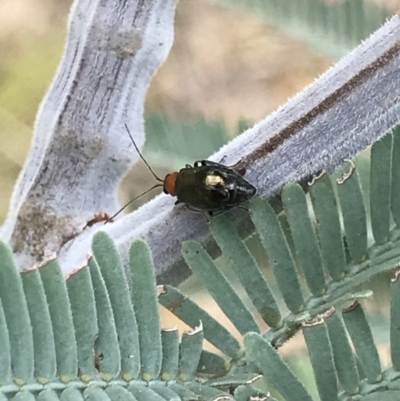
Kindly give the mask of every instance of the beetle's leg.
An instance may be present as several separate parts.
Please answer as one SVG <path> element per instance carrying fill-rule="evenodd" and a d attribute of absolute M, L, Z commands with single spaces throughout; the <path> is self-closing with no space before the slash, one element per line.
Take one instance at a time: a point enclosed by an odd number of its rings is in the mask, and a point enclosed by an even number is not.
<path fill-rule="evenodd" d="M 231 166 L 228 167 L 233 170 L 239 174 L 239 175 L 244 176 L 246 172 L 246 167 L 242 166 L 241 166 L 243 159 L 242 157 L 238 162 Z"/>
<path fill-rule="evenodd" d="M 208 216 L 211 217 L 215 217 L 226 214 L 228 212 L 232 209 L 228 208 L 226 209 L 214 211 L 208 211 Z"/>
<path fill-rule="evenodd" d="M 246 173 L 246 167 L 244 166 L 242 166 L 243 158 L 240 159 L 240 160 L 233 165 L 229 166 L 225 166 L 228 168 L 234 171 L 238 174 L 242 176 L 244 176 Z M 226 154 L 220 161 L 219 163 L 222 164 L 226 157 Z"/>
<path fill-rule="evenodd" d="M 241 165 L 243 161 L 243 158 L 241 158 L 238 162 L 233 165 L 229 166 L 224 166 L 234 171 L 238 174 L 242 176 L 244 176 L 246 172 L 246 167 Z M 220 160 L 219 164 L 222 164 L 226 157 L 226 155 Z"/>
<path fill-rule="evenodd" d="M 231 169 L 235 170 L 239 169 L 241 162 L 242 164 L 243 158 L 241 158 L 238 162 L 233 165 L 229 166 L 225 166 Z M 227 156 L 228 155 L 224 155 L 218 163 L 219 164 L 223 164 L 223 163 L 225 160 Z"/>
<path fill-rule="evenodd" d="M 240 167 L 242 168 L 236 167 L 231 169 L 235 171 L 235 172 L 241 176 L 244 176 L 245 175 L 247 170 L 246 171 L 246 167 Z M 239 165 L 239 163 L 236 164 Z"/>
<path fill-rule="evenodd" d="M 223 163 L 225 160 L 227 156 L 228 155 L 224 155 L 220 160 L 218 163 L 220 164 L 224 164 Z"/>
<path fill-rule="evenodd" d="M 202 210 L 203 209 L 198 209 L 193 207 L 188 204 L 184 204 L 187 210 L 191 211 L 191 212 L 204 215 L 206 217 L 208 224 L 209 222 L 209 216 L 206 211 Z"/>
<path fill-rule="evenodd" d="M 213 211 L 209 211 L 208 213 L 210 217 L 214 217 L 222 215 L 230 211 L 232 209 L 225 209 L 223 210 Z"/>
<path fill-rule="evenodd" d="M 222 215 L 230 211 L 235 208 L 239 208 L 246 211 L 247 212 L 249 212 L 249 209 L 241 205 L 237 205 L 232 208 L 232 207 L 221 210 L 215 211 L 210 211 L 208 212 L 211 217 L 214 217 Z"/>
<path fill-rule="evenodd" d="M 249 212 L 249 209 L 241 205 L 237 205 L 236 207 L 246 211 L 247 212 Z"/>
<path fill-rule="evenodd" d="M 243 160 L 243 158 L 241 158 L 240 160 L 233 165 L 232 165 L 228 167 L 234 170 L 238 168 L 242 162 Z"/>
<path fill-rule="evenodd" d="M 182 206 L 189 210 L 196 213 L 206 213 L 201 209 L 199 209 L 192 206 L 186 203 L 180 202 L 178 203 L 180 204 L 184 205 Z M 177 202 L 179 201 L 175 201 Z M 174 203 L 176 204 L 178 204 L 176 203 Z"/>

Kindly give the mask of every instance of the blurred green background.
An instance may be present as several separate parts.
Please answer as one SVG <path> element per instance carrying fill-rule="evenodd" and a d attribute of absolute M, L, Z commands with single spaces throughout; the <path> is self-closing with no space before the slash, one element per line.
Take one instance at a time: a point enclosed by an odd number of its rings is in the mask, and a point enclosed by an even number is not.
<path fill-rule="evenodd" d="M 148 92 L 146 104 L 146 129 L 147 137 L 144 154 L 160 175 L 211 154 L 232 137 L 267 115 L 325 71 L 336 60 L 347 53 L 384 22 L 400 5 L 400 0 L 181 0 L 178 5 L 175 23 L 175 42 L 167 60 L 154 77 Z M 33 124 L 40 102 L 52 79 L 63 51 L 66 32 L 66 22 L 72 0 L 1 0 L 0 6 L 0 129 L 0 223 L 5 219 L 13 187 L 29 150 Z M 125 179 L 121 189 L 121 202 L 142 192 L 153 184 L 153 177 L 140 162 Z M 291 353 L 291 346 L 299 347 L 292 340 L 287 353 Z M 176 324 L 169 321 L 166 317 L 165 326 Z M 260 262 L 263 252 L 259 250 Z"/>

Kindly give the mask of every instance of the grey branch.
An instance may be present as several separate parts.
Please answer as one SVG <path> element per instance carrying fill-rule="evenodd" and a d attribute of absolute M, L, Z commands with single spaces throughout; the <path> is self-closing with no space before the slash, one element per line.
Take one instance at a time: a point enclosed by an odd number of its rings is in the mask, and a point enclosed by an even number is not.
<path fill-rule="evenodd" d="M 43 105 L 36 128 L 33 149 L 14 193 L 10 214 L 1 232 L 2 238 L 8 240 L 17 254 L 20 268 L 25 269 L 35 263 L 44 263 L 53 251 L 59 256 L 65 274 L 69 273 L 86 262 L 92 235 L 102 228 L 115 240 L 125 259 L 130 242 L 138 238 L 146 239 L 152 250 L 159 282 L 179 283 L 190 274 L 179 255 L 183 240 L 195 239 L 205 242 L 211 240 L 205 218 L 186 210 L 184 206 L 174 206 L 174 199 L 162 194 L 135 212 L 104 226 L 99 223 L 83 230 L 84 225 L 97 213 L 118 211 L 117 188 L 122 178 L 137 157 L 124 130 L 124 123 L 128 124 L 140 147 L 143 143 L 143 101 L 149 79 L 168 51 L 172 40 L 174 1 L 144 1 L 124 7 L 116 1 L 108 1 L 111 12 L 101 12 L 100 6 L 90 11 L 73 12 L 69 42 L 61 68 Z M 221 149 L 210 159 L 231 165 L 239 161 L 246 170 L 246 178 L 257 187 L 259 195 L 268 197 L 277 193 L 285 183 L 300 180 L 324 170 L 332 171 L 377 140 L 400 121 L 400 17 L 395 15 L 384 26 L 312 84 L 276 111 Z"/>

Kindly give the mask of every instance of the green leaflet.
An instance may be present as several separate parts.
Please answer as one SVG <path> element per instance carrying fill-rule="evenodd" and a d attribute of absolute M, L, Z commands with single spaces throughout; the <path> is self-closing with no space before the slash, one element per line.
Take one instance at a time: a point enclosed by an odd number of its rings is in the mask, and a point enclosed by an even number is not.
<path fill-rule="evenodd" d="M 96 359 L 97 368 L 102 372 L 102 377 L 106 382 L 118 376 L 121 369 L 121 356 L 118 341 L 118 336 L 115 324 L 114 316 L 107 288 L 98 265 L 94 258 L 91 258 L 89 262 L 90 274 L 92 282 L 95 300 L 97 320 L 98 330 L 98 337 L 94 339 L 93 349 L 94 359 Z"/>
<path fill-rule="evenodd" d="M 183 333 L 180 346 L 180 356 L 179 375 L 179 379 L 183 382 L 194 380 L 197 368 L 199 364 L 203 343 L 204 336 L 203 332 L 202 323 L 198 327 L 191 331 L 187 331 Z"/>
<path fill-rule="evenodd" d="M 325 294 L 325 280 L 321 253 L 319 248 L 316 234 L 312 222 L 311 217 L 308 212 L 307 199 L 301 187 L 297 184 L 287 184 L 282 193 L 283 202 L 294 242 L 297 257 L 302 267 L 308 287 L 312 294 L 317 297 Z"/>
<path fill-rule="evenodd" d="M 61 269 L 57 261 L 53 261 L 48 264 L 39 270 L 45 293 L 52 323 L 56 355 L 57 368 L 57 372 L 62 381 L 66 383 L 76 378 L 78 371 L 78 354 L 72 315 L 65 278 L 62 274 Z"/>
<path fill-rule="evenodd" d="M 0 275 L 0 298 L 4 313 L 0 315 L 0 322 L 5 320 L 6 326 L 1 329 L 3 332 L 2 336 L 5 337 L 7 329 L 9 340 L 5 342 L 5 349 L 2 353 L 6 363 L 10 357 L 13 370 L 13 374 L 23 383 L 28 381 L 32 378 L 34 368 L 33 341 L 32 332 L 28 309 L 20 275 L 19 276 L 10 249 L 4 243 L 0 242 L 0 258 L 1 262 Z M 2 369 L 3 378 L 7 379 L 11 370 L 8 365 Z"/>
<path fill-rule="evenodd" d="M 225 215 L 214 218 L 210 223 L 210 229 L 213 235 L 222 251 L 232 262 L 232 266 L 236 275 L 250 298 L 253 304 L 265 322 L 272 327 L 279 327 L 281 324 L 281 317 L 279 309 L 264 276 L 258 267 L 255 260 L 230 221 Z"/>
<path fill-rule="evenodd" d="M 223 274 L 216 266 L 209 255 L 208 255 L 200 244 L 194 241 L 188 241 L 183 244 L 182 249 L 183 255 L 186 261 L 193 270 L 202 278 L 211 294 L 223 311 L 231 320 L 238 330 L 243 334 L 249 331 L 259 331 L 258 325 L 250 312 L 244 304 L 242 300 Z"/>
<path fill-rule="evenodd" d="M 95 358 L 93 358 L 94 346 L 98 331 L 96 308 L 93 288 L 88 265 L 80 270 L 79 274 L 72 275 L 67 282 L 67 286 L 73 320 L 75 331 L 75 337 L 77 346 L 78 364 L 78 369 L 82 379 L 89 380 L 96 375 L 95 362 Z"/>
<path fill-rule="evenodd" d="M 147 357 L 141 362 L 142 377 L 147 381 L 157 378 L 160 372 L 162 360 L 162 350 L 159 308 L 157 300 L 157 293 L 155 285 L 155 278 L 154 267 L 151 257 L 151 252 L 147 244 L 142 241 L 137 241 L 132 244 L 129 254 L 131 270 L 131 298 L 138 326 L 139 341 L 140 347 L 140 354 Z"/>
<path fill-rule="evenodd" d="M 341 384 L 346 393 L 351 395 L 359 393 L 360 387 L 360 379 L 355 356 L 352 351 L 348 336 L 342 318 L 338 313 L 335 313 L 331 318 L 326 320 L 327 330 L 328 328 L 329 338 L 333 354 L 336 369 L 336 373 Z"/>
<path fill-rule="evenodd" d="M 363 199 L 362 190 L 357 170 L 352 173 L 351 166 L 344 166 L 339 172 L 337 176 L 339 180 L 347 174 L 353 175 L 342 183 L 336 186 L 338 192 L 343 220 L 346 241 L 351 258 L 354 263 L 358 264 L 367 259 L 367 217 Z"/>
<path fill-rule="evenodd" d="M 276 387 L 285 399 L 301 401 L 312 401 L 311 397 L 301 383 L 296 378 L 284 361 L 279 356 L 270 344 L 263 337 L 256 333 L 248 333 L 245 338 L 245 344 L 249 359 L 253 361 L 258 366 L 262 372 Z"/>
<path fill-rule="evenodd" d="M 118 337 L 121 361 L 121 369 L 126 380 L 130 380 L 138 378 L 140 370 L 140 356 L 138 332 L 136 320 L 126 277 L 124 273 L 122 263 L 115 246 L 110 237 L 103 232 L 98 232 L 94 237 L 92 246 L 95 259 L 99 266 L 102 275 L 105 282 L 113 311 L 114 319 Z"/>
<path fill-rule="evenodd" d="M 289 310 L 293 313 L 298 313 L 304 311 L 304 301 L 293 257 L 282 228 L 274 211 L 270 205 L 257 197 L 252 203 L 251 216 L 260 238 L 269 258 L 270 265 L 274 272 L 279 289 Z"/>
<path fill-rule="evenodd" d="M 162 330 L 161 335 L 162 357 L 162 363 L 160 375 L 163 381 L 168 381 L 173 380 L 176 376 L 178 371 L 179 359 L 179 334 L 177 328 L 167 329 Z"/>
<path fill-rule="evenodd" d="M 338 393 L 338 389 L 333 354 L 330 340 L 325 322 L 320 321 L 313 325 L 307 325 L 303 324 L 303 333 L 307 346 L 317 386 L 321 401 L 328 401 L 336 398 Z M 322 365 L 324 368 L 320 369 Z"/>
<path fill-rule="evenodd" d="M 45 383 L 55 378 L 57 369 L 55 339 L 50 313 L 42 280 L 38 270 L 21 275 L 32 327 L 32 331 L 34 347 L 35 372 L 41 382 Z M 1 345 L 4 342 L 0 341 Z"/>
<path fill-rule="evenodd" d="M 362 368 L 369 382 L 375 383 L 382 380 L 381 367 L 378 351 L 373 340 L 372 333 L 367 321 L 364 311 L 360 305 L 356 303 L 355 305 L 347 309 L 343 314 L 344 321 L 348 332 L 350 336 L 358 358 L 359 358 Z"/>
<path fill-rule="evenodd" d="M 370 200 L 370 207 L 372 231 L 376 244 L 381 245 L 385 243 L 389 240 L 390 222 L 391 185 L 392 143 L 393 138 L 391 132 L 380 141 L 376 142 L 372 148 L 371 155 Z"/>
<path fill-rule="evenodd" d="M 343 279 L 347 273 L 347 269 L 344 246 L 340 223 L 340 218 L 334 191 L 331 180 L 325 175 L 312 186 L 310 191 L 317 228 L 320 247 L 324 265 L 330 276 L 335 281 L 339 281 Z"/>
<path fill-rule="evenodd" d="M 227 329 L 206 311 L 200 307 L 192 300 L 177 289 L 171 286 L 164 286 L 159 297 L 159 302 L 183 321 L 194 329 L 201 321 L 203 324 L 205 339 L 215 346 L 224 353 L 233 359 L 238 359 L 244 355 L 239 342 Z"/>
<path fill-rule="evenodd" d="M 11 351 L 10 346 L 9 333 L 5 316 L 4 312 L 4 308 L 0 299 L 0 342 L 2 345 L 0 348 L 0 384 L 3 385 L 11 379 Z"/>

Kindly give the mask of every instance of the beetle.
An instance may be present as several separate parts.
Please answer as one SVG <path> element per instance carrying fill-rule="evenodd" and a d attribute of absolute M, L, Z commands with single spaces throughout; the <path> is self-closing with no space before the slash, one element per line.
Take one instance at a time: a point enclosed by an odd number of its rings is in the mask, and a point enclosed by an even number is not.
<path fill-rule="evenodd" d="M 193 166 L 187 165 L 178 172 L 167 174 L 163 180 L 156 175 L 139 150 L 126 124 L 124 125 L 134 146 L 140 157 L 146 165 L 156 180 L 160 182 L 131 200 L 107 221 L 111 221 L 130 204 L 157 187 L 162 187 L 164 193 L 177 198 L 175 205 L 180 204 L 184 204 L 191 210 L 205 212 L 211 216 L 219 212 L 223 212 L 238 206 L 254 197 L 256 193 L 256 188 L 242 176 L 246 170 L 235 170 L 234 167 L 229 167 L 219 163 L 207 160 L 196 160 Z"/>
<path fill-rule="evenodd" d="M 231 168 L 221 164 L 207 160 L 200 160 L 195 162 L 193 167 L 189 165 L 179 171 L 167 175 L 164 180 L 163 187 L 164 193 L 177 197 L 175 204 L 183 203 L 195 209 L 205 211 L 212 215 L 214 212 L 226 210 L 236 207 L 252 198 L 256 193 L 256 188 L 246 180 L 237 172 Z"/>

